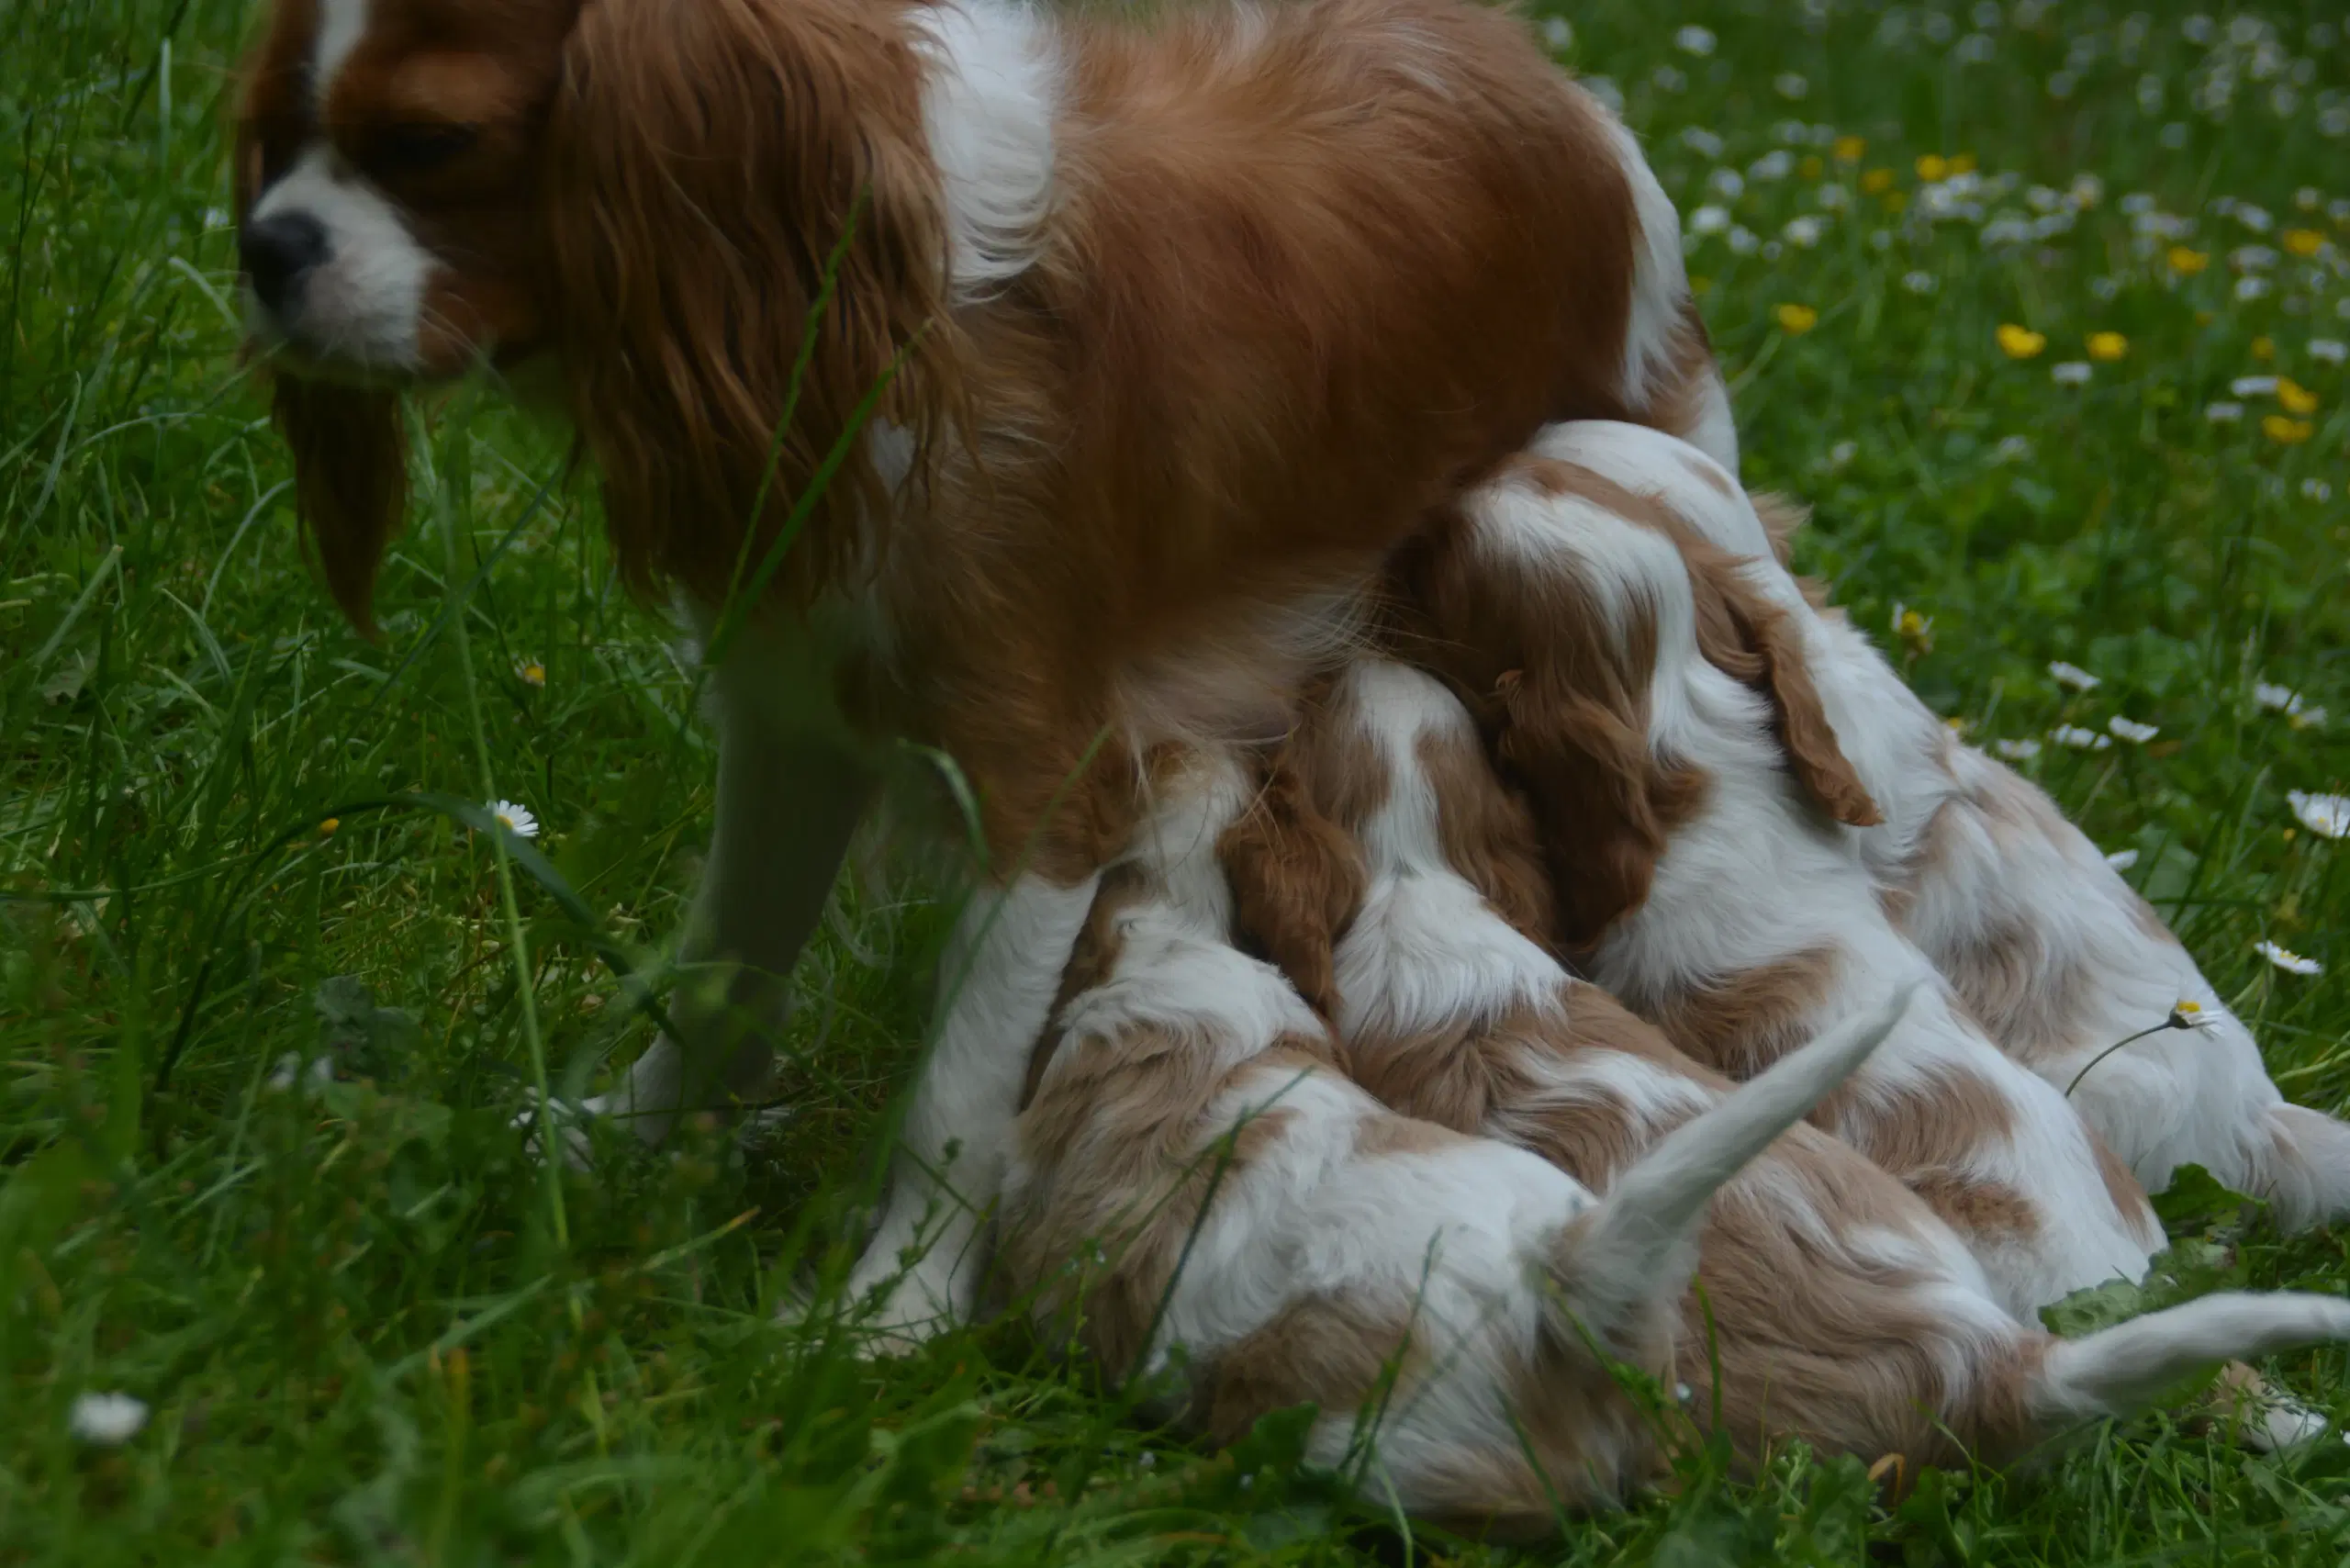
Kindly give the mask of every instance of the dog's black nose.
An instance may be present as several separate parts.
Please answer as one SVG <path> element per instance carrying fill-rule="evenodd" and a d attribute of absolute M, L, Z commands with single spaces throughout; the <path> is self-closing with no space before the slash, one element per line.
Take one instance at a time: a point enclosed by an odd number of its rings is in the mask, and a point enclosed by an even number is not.
<path fill-rule="evenodd" d="M 241 263 L 260 301 L 273 312 L 281 311 L 307 272 L 327 259 L 329 248 L 327 231 L 319 220 L 306 212 L 290 211 L 247 222 L 241 234 L 239 243 Z"/>

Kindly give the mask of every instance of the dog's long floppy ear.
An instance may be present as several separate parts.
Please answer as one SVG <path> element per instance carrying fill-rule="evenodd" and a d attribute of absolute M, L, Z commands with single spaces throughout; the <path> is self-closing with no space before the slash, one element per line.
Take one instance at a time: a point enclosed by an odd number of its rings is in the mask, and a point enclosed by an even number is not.
<path fill-rule="evenodd" d="M 403 521 L 408 493 L 405 448 L 397 392 L 327 385 L 280 373 L 274 379 L 274 417 L 294 456 L 296 509 L 335 601 L 357 631 L 374 637 L 373 589 L 383 554 Z"/>
<path fill-rule="evenodd" d="M 1218 853 L 1231 885 L 1239 931 L 1288 977 L 1293 987 L 1326 1019 L 1335 1019 L 1340 999 L 1336 985 L 1335 949 L 1360 907 L 1367 881 L 1360 851 L 1353 840 L 1317 808 L 1298 771 L 1284 758 L 1276 758 L 1257 799 L 1219 839 Z"/>
<path fill-rule="evenodd" d="M 1795 775 L 1813 800 L 1834 820 L 1854 826 L 1875 825 L 1884 818 L 1842 748 L 1827 716 L 1796 630 L 1785 612 L 1763 598 L 1744 577 L 1736 559 L 1705 543 L 1683 543 L 1695 599 L 1699 649 L 1709 663 L 1770 696 L 1775 711 L 1783 745 Z"/>
<path fill-rule="evenodd" d="M 923 64 L 898 7 L 856 0 L 592 0 L 569 36 L 547 132 L 544 200 L 564 379 L 577 430 L 601 476 L 608 521 L 623 578 L 640 593 L 673 578 L 711 603 L 723 603 L 746 557 L 755 572 L 780 526 L 878 387 L 869 414 L 904 432 L 919 472 L 945 420 L 948 237 L 935 173 L 921 136 Z M 785 560 L 782 591 L 802 598 L 856 565 L 858 511 L 878 516 L 888 489 L 867 439 L 856 436 Z"/>
<path fill-rule="evenodd" d="M 1524 783 L 1539 820 L 1543 849 L 1553 869 L 1559 939 L 1570 949 L 1595 946 L 1609 925 L 1644 902 L 1672 826 L 1694 809 L 1706 786 L 1703 774 L 1662 765 L 1650 752 L 1643 717 L 1627 693 L 1582 689 L 1573 685 L 1511 671 L 1494 693 L 1501 720 L 1495 741 L 1496 758 Z"/>

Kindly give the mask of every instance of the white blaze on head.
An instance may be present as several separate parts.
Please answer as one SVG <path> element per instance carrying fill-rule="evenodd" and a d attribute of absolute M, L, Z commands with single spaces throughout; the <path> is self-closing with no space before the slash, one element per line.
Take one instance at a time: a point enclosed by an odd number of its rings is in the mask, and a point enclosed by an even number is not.
<path fill-rule="evenodd" d="M 321 0 L 312 65 L 311 82 L 316 104 L 324 104 L 331 83 L 364 35 L 368 17 L 368 0 Z"/>

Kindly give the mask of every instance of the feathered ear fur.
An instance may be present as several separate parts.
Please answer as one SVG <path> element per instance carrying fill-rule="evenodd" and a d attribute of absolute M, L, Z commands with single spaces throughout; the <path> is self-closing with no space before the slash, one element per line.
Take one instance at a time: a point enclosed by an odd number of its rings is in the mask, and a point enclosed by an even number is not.
<path fill-rule="evenodd" d="M 1501 721 L 1494 748 L 1502 766 L 1523 781 L 1539 821 L 1542 846 L 1553 868 L 1559 937 L 1570 948 L 1588 947 L 1597 942 L 1610 924 L 1642 904 L 1672 828 L 1695 810 L 1706 785 L 1702 773 L 1664 767 L 1651 754 L 1641 703 L 1617 689 L 1594 689 L 1511 672 L 1496 685 L 1494 696 Z"/>
<path fill-rule="evenodd" d="M 274 381 L 274 417 L 293 454 L 297 510 L 335 601 L 360 633 L 373 639 L 372 593 L 382 555 L 403 521 L 408 493 L 405 444 L 396 391 L 335 386 L 281 374 Z"/>
<path fill-rule="evenodd" d="M 750 537 L 748 575 L 876 387 L 890 383 L 872 411 L 912 439 L 918 471 L 939 431 L 948 332 L 946 230 L 935 173 L 922 136 L 922 62 L 908 31 L 908 8 L 882 0 L 633 0 L 587 5 L 567 42 L 549 132 L 545 204 L 558 302 L 559 352 L 576 424 L 600 475 L 609 525 L 623 577 L 640 593 L 673 578 L 711 604 L 725 600 Z M 802 599 L 859 562 L 858 515 L 878 517 L 888 487 L 859 434 L 793 544 L 778 587 Z"/>
<path fill-rule="evenodd" d="M 1776 714 L 1781 740 L 1796 776 L 1814 801 L 1836 821 L 1857 826 L 1875 825 L 1884 820 L 1852 764 L 1844 755 L 1826 714 L 1796 633 L 1784 611 L 1765 599 L 1745 578 L 1736 559 L 1703 541 L 1684 537 L 1680 542 L 1695 600 L 1698 645 L 1707 662 L 1770 696 Z"/>
<path fill-rule="evenodd" d="M 1360 908 L 1366 886 L 1360 851 L 1352 839 L 1316 808 L 1296 769 L 1278 757 L 1257 799 L 1220 838 L 1217 849 L 1234 894 L 1237 924 L 1243 935 L 1281 969 L 1304 998 L 1327 1019 L 1335 1018 L 1339 1002 L 1335 976 L 1335 948 Z"/>
<path fill-rule="evenodd" d="M 1749 498 L 1770 542 L 1774 555 L 1782 567 L 1791 566 L 1794 538 L 1809 521 L 1810 510 L 1793 498 L 1773 492 L 1750 492 Z"/>

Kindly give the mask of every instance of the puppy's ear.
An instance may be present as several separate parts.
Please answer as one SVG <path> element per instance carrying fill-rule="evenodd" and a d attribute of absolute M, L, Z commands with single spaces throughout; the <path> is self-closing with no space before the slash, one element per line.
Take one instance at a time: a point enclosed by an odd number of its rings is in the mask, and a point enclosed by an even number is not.
<path fill-rule="evenodd" d="M 1335 947 L 1360 909 L 1367 883 L 1361 857 L 1355 842 L 1315 807 L 1295 769 L 1277 764 L 1250 808 L 1224 833 L 1217 847 L 1234 894 L 1237 920 L 1243 935 L 1271 960 L 1326 1020 L 1336 1018 L 1339 1002 L 1335 975 Z"/>
<path fill-rule="evenodd" d="M 408 495 L 405 446 L 397 392 L 333 386 L 281 374 L 274 378 L 273 415 L 293 454 L 297 511 L 335 601 L 360 633 L 373 639 L 372 593 L 382 555 L 402 523 Z"/>
<path fill-rule="evenodd" d="M 1770 603 L 1746 580 L 1736 560 L 1707 545 L 1684 543 L 1696 603 L 1699 651 L 1710 664 L 1771 697 L 1782 743 L 1795 775 L 1812 799 L 1834 820 L 1854 826 L 1872 826 L 1884 820 L 1854 767 L 1843 753 L 1819 697 L 1796 629 L 1781 608 Z"/>
<path fill-rule="evenodd" d="M 1758 491 L 1749 493 L 1749 499 L 1762 524 L 1774 557 L 1783 567 L 1791 566 L 1794 538 L 1809 521 L 1810 509 L 1794 498 L 1777 493 Z"/>
<path fill-rule="evenodd" d="M 1554 875 L 1559 937 L 1572 949 L 1595 945 L 1609 925 L 1644 902 L 1672 826 L 1694 810 L 1706 784 L 1702 773 L 1661 766 L 1649 752 L 1645 725 L 1630 702 L 1585 691 L 1550 688 L 1514 671 L 1500 683 L 1495 695 L 1502 720 L 1494 745 L 1500 762 L 1527 784 Z"/>
<path fill-rule="evenodd" d="M 783 558 L 780 588 L 795 601 L 860 566 L 858 518 L 883 515 L 890 491 L 882 459 L 921 476 L 946 420 L 949 236 L 921 124 L 924 67 L 901 19 L 908 8 L 857 0 L 650 0 L 587 6 L 566 43 L 549 129 L 544 203 L 564 379 L 576 427 L 600 475 L 609 525 L 622 577 L 642 595 L 674 578 L 711 604 L 723 604 L 760 566 L 798 502 L 813 506 Z M 864 419 L 889 421 L 901 440 L 879 443 L 854 433 Z"/>

